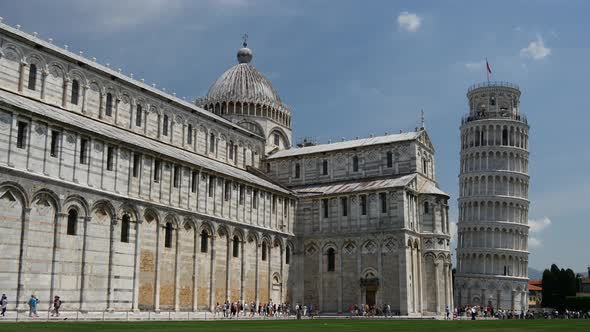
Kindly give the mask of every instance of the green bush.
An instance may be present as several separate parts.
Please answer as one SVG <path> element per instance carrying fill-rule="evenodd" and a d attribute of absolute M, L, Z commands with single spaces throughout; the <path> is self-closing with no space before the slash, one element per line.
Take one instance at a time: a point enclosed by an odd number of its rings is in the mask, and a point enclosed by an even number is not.
<path fill-rule="evenodd" d="M 590 311 L 590 297 L 567 297 L 566 300 L 566 307 L 568 310 L 579 311 L 587 312 Z"/>

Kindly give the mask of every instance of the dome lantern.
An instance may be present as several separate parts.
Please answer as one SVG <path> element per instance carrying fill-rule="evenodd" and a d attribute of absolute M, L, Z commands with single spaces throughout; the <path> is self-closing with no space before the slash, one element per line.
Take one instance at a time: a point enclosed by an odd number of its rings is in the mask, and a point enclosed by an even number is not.
<path fill-rule="evenodd" d="M 239 50 L 238 51 L 237 55 L 237 59 L 240 64 L 243 63 L 250 63 L 252 59 L 253 55 L 251 50 L 247 46 L 247 40 L 248 36 L 246 33 L 243 37 L 243 47 Z"/>

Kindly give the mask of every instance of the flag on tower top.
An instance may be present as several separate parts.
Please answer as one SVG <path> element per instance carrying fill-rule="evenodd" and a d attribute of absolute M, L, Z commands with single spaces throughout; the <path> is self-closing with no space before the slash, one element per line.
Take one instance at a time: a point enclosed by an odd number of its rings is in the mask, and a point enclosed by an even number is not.
<path fill-rule="evenodd" d="M 491 74 L 492 72 L 491 68 L 486 58 L 486 65 L 488 73 Z"/>

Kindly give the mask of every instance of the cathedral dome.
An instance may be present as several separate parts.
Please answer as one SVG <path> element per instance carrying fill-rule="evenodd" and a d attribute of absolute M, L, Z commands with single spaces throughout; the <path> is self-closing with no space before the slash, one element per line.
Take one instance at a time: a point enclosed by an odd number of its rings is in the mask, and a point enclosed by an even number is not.
<path fill-rule="evenodd" d="M 252 50 L 247 47 L 247 43 L 243 42 L 243 47 L 239 49 L 236 56 L 239 63 L 226 71 L 211 85 L 206 96 L 196 100 L 196 105 L 221 115 L 230 114 L 235 114 L 232 105 L 238 105 L 238 107 L 250 107 L 248 105 L 254 105 L 248 110 L 260 107 L 262 108 L 261 116 L 270 117 L 275 121 L 290 126 L 290 111 L 287 106 L 283 104 L 277 92 L 270 81 L 251 64 L 253 56 Z M 244 109 L 243 114 L 248 112 Z"/>
<path fill-rule="evenodd" d="M 228 97 L 237 101 L 252 101 L 281 103 L 280 97 L 273 87 L 271 82 L 246 60 L 252 58 L 252 52 L 248 53 L 249 49 L 244 48 L 239 51 L 238 56 L 240 63 L 234 66 L 221 75 L 213 84 L 209 89 L 207 95 L 207 99 L 227 99 Z"/>

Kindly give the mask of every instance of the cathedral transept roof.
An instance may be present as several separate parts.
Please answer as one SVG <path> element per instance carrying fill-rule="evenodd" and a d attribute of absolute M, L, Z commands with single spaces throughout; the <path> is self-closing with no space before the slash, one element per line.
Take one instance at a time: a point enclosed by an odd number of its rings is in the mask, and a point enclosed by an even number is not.
<path fill-rule="evenodd" d="M 361 147 L 382 144 L 397 142 L 414 140 L 418 138 L 423 131 L 413 131 L 415 132 L 410 132 L 380 136 L 353 140 L 333 143 L 316 145 L 299 148 L 294 148 L 286 150 L 281 150 L 270 156 L 266 159 L 273 159 L 318 153 L 322 153 L 330 151 L 341 150 Z"/>

